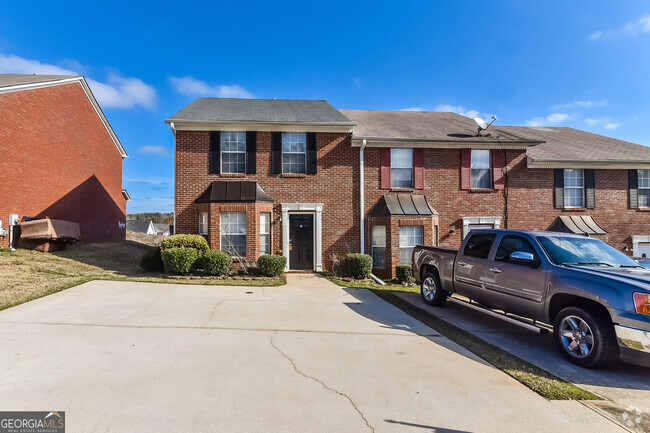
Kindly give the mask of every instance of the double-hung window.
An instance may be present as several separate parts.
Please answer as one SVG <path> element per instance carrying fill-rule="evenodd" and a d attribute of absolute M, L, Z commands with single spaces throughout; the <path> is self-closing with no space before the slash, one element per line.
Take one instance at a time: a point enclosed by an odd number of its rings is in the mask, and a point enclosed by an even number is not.
<path fill-rule="evenodd" d="M 282 133 L 282 172 L 292 174 L 306 174 L 306 133 Z"/>
<path fill-rule="evenodd" d="M 386 226 L 381 225 L 377 225 L 372 227 L 372 252 L 373 268 L 383 269 L 385 267 L 386 247 Z"/>
<path fill-rule="evenodd" d="M 225 212 L 221 214 L 221 249 L 227 252 L 233 256 L 246 257 L 246 213 L 234 212 Z"/>
<path fill-rule="evenodd" d="M 414 246 L 423 244 L 423 226 L 400 226 L 399 236 L 400 258 L 400 264 L 409 265 L 411 264 L 411 257 Z"/>
<path fill-rule="evenodd" d="M 199 213 L 198 229 L 198 233 L 201 235 L 207 235 L 208 233 L 208 213 L 206 212 Z"/>
<path fill-rule="evenodd" d="M 391 151 L 391 187 L 398 188 L 413 188 L 413 149 L 397 149 L 393 148 Z"/>
<path fill-rule="evenodd" d="M 638 172 L 638 206 L 641 208 L 650 208 L 650 169 L 639 169 Z"/>
<path fill-rule="evenodd" d="M 246 132 L 221 132 L 221 172 L 230 174 L 235 173 L 246 173 Z"/>
<path fill-rule="evenodd" d="M 492 188 L 491 163 L 490 154 L 490 150 L 483 150 L 471 149 L 471 161 L 470 165 L 471 169 L 471 189 L 488 189 Z"/>
<path fill-rule="evenodd" d="M 260 212 L 260 256 L 270 254 L 270 212 Z"/>
<path fill-rule="evenodd" d="M 584 182 L 584 171 L 581 169 L 565 169 L 563 174 L 564 176 L 564 208 L 583 208 L 585 205 Z"/>

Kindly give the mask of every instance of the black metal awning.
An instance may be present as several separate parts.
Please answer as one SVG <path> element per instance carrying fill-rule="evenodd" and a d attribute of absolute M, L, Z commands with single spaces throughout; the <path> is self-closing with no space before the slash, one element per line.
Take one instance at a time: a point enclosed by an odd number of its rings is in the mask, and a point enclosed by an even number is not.
<path fill-rule="evenodd" d="M 273 199 L 261 188 L 257 182 L 253 181 L 213 181 L 203 194 L 196 200 L 199 203 L 242 202 L 273 202 Z"/>
<path fill-rule="evenodd" d="M 583 215 L 562 215 L 557 217 L 553 224 L 549 227 L 548 231 L 564 232 L 585 235 L 605 235 L 606 233 L 595 221 L 591 216 Z"/>
<path fill-rule="evenodd" d="M 395 215 L 416 216 L 432 216 L 438 214 L 429 204 L 425 196 L 423 195 L 397 194 L 384 194 L 369 212 L 369 216 L 391 216 Z"/>

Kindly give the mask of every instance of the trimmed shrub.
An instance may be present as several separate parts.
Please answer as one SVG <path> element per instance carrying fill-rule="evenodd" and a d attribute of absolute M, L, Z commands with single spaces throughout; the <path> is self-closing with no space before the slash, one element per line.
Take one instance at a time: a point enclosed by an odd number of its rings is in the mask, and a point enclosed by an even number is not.
<path fill-rule="evenodd" d="M 216 276 L 223 276 L 229 274 L 232 268 L 232 258 L 228 253 L 221 251 L 210 251 L 202 257 L 201 260 L 203 270 L 209 275 Z"/>
<path fill-rule="evenodd" d="M 396 265 L 396 279 L 400 284 L 409 285 L 413 284 L 415 280 L 412 274 L 412 269 L 411 265 Z"/>
<path fill-rule="evenodd" d="M 345 268 L 346 275 L 355 279 L 365 279 L 369 278 L 372 270 L 372 258 L 370 255 L 357 253 L 348 253 L 346 256 L 344 269 Z"/>
<path fill-rule="evenodd" d="M 196 249 L 187 247 L 172 247 L 161 250 L 161 257 L 164 264 L 165 272 L 173 274 L 187 274 L 192 268 L 193 264 L 197 261 L 198 253 Z"/>
<path fill-rule="evenodd" d="M 144 254 L 140 261 L 140 267 L 147 271 L 154 272 L 156 271 L 163 272 L 165 268 L 161 256 L 161 247 L 155 247 Z"/>
<path fill-rule="evenodd" d="M 278 255 L 264 255 L 260 256 L 257 262 L 257 268 L 262 274 L 270 277 L 274 277 L 282 275 L 286 266 L 286 257 Z"/>
<path fill-rule="evenodd" d="M 167 237 L 161 241 L 161 250 L 178 247 L 187 248 L 191 248 L 196 250 L 199 256 L 201 256 L 209 252 L 210 248 L 205 238 L 201 235 L 179 234 Z"/>

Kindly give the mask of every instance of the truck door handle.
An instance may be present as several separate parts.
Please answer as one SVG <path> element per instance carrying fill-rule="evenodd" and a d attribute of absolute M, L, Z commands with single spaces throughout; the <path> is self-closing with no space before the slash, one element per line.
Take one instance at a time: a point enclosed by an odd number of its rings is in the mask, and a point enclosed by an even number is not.
<path fill-rule="evenodd" d="M 460 262 L 457 262 L 459 266 L 467 266 L 467 263 L 462 261 L 458 261 Z"/>
<path fill-rule="evenodd" d="M 495 267 L 488 269 L 494 273 L 501 273 L 502 271 L 501 269 Z"/>

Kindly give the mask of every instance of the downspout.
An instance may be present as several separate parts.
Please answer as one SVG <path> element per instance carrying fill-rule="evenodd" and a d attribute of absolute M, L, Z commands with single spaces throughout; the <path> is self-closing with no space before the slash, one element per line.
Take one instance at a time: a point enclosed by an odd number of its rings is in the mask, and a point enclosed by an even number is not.
<path fill-rule="evenodd" d="M 175 126 L 173 122 L 171 122 L 170 127 L 174 137 L 174 153 L 173 151 L 174 159 L 174 167 L 173 172 L 174 170 L 173 176 L 174 176 L 173 180 L 174 190 L 173 194 L 174 198 L 173 221 L 173 233 L 169 233 L 172 235 L 176 234 L 176 187 L 177 189 L 176 180 L 176 130 Z"/>
<path fill-rule="evenodd" d="M 364 149 L 366 146 L 366 139 L 363 139 L 362 144 L 360 148 L 360 253 L 364 255 L 365 249 L 365 205 L 364 192 Z"/>

